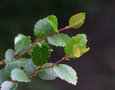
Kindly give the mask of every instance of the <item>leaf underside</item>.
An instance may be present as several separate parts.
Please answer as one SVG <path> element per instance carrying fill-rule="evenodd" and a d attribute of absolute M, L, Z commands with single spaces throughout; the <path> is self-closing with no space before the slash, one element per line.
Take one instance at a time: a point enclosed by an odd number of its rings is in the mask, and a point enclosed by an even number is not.
<path fill-rule="evenodd" d="M 53 68 L 54 72 L 58 75 L 57 76 L 63 80 L 68 81 L 66 82 L 70 83 L 74 85 L 76 85 L 77 81 L 77 76 L 75 75 L 77 75 L 75 70 L 71 67 L 67 65 L 63 64 L 59 64 L 54 67 Z"/>
<path fill-rule="evenodd" d="M 48 42 L 53 45 L 56 46 L 64 47 L 69 39 L 71 37 L 67 36 L 69 35 L 63 34 L 58 33 L 58 34 L 53 35 L 47 38 Z"/>
<path fill-rule="evenodd" d="M 41 79 L 46 80 L 52 80 L 56 79 L 57 76 L 52 68 L 48 68 L 46 69 L 42 69 L 38 71 L 38 75 Z M 43 66 L 47 67 L 45 66 L 49 66 L 53 64 L 51 63 L 47 63 Z"/>
<path fill-rule="evenodd" d="M 11 76 L 12 80 L 14 80 L 20 82 L 31 82 L 31 80 L 27 77 L 25 72 L 22 70 L 18 69 L 14 69 L 13 71 L 12 69 Z"/>

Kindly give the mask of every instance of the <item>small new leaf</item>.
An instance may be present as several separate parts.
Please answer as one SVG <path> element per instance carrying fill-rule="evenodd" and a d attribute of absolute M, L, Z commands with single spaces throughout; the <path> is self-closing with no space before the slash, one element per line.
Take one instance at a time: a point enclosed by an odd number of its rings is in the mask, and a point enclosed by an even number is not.
<path fill-rule="evenodd" d="M 82 55 L 90 50 L 89 46 L 88 48 L 85 49 L 80 52 L 80 55 Z"/>
<path fill-rule="evenodd" d="M 14 69 L 13 71 L 12 69 L 11 76 L 12 80 L 14 80 L 20 82 L 31 82 L 31 80 L 27 77 L 25 72 L 22 70 L 18 69 Z"/>
<path fill-rule="evenodd" d="M 85 18 L 85 13 L 80 13 L 73 15 L 69 20 L 69 25 L 76 29 L 82 26 L 84 22 Z M 79 23 L 79 24 L 78 25 L 78 23 Z"/>
<path fill-rule="evenodd" d="M 58 21 L 56 16 L 52 15 L 51 15 L 46 18 L 47 20 L 51 25 L 56 32 L 58 32 Z"/>
<path fill-rule="evenodd" d="M 5 59 L 8 60 L 13 60 L 15 57 L 14 50 L 12 49 L 8 49 L 5 54 Z"/>
<path fill-rule="evenodd" d="M 73 48 L 73 57 L 80 57 L 80 51 L 78 47 L 78 45 L 74 45 Z"/>
<path fill-rule="evenodd" d="M 80 52 L 86 48 L 87 38 L 86 40 L 86 35 L 84 34 L 79 34 L 69 39 L 65 47 L 65 50 L 66 56 L 72 56 L 74 54 L 76 54 L 76 50 L 73 48 L 77 47 L 74 45 L 77 45 L 78 46 L 77 51 L 79 53 L 79 51 L 80 49 Z M 76 56 L 77 55 L 75 55 L 75 56 Z M 79 49 L 78 49 L 78 48 L 79 48 Z M 78 54 L 78 55 L 79 55 L 79 54 Z"/>
<path fill-rule="evenodd" d="M 18 34 L 15 38 L 14 40 L 14 44 L 15 46 L 17 42 L 26 37 L 26 36 L 22 34 Z"/>
<path fill-rule="evenodd" d="M 64 47 L 65 46 L 67 42 L 70 38 L 68 35 L 64 34 L 58 34 L 60 33 L 53 35 L 47 38 L 48 42 L 53 45 L 56 46 Z"/>
<path fill-rule="evenodd" d="M 48 68 L 46 69 L 42 69 L 38 71 L 38 75 L 41 79 L 46 80 L 52 80 L 56 79 L 57 76 L 52 68 Z M 47 63 L 43 66 L 47 67 L 45 66 L 49 66 L 53 64 L 51 63 Z"/>
<path fill-rule="evenodd" d="M 35 65 L 40 66 L 46 63 L 47 59 L 50 57 L 50 53 L 51 53 L 50 49 L 48 45 L 43 43 L 39 43 L 41 44 L 36 44 L 33 49 L 32 56 L 32 60 Z"/>
<path fill-rule="evenodd" d="M 28 37 L 23 38 L 16 43 L 15 48 L 16 52 L 20 54 L 24 52 L 24 51 L 28 49 L 31 43 L 30 37 L 26 36 Z"/>
<path fill-rule="evenodd" d="M 1 86 L 1 90 L 16 90 L 17 86 L 17 83 L 9 81 L 6 81 L 2 83 Z"/>
<path fill-rule="evenodd" d="M 67 81 L 67 82 L 72 84 L 75 85 L 76 85 L 77 81 L 77 76 L 75 75 L 77 75 L 75 70 L 71 67 L 67 65 L 63 64 L 59 64 L 55 66 L 54 65 L 53 69 L 57 76 L 63 80 Z"/>
<path fill-rule="evenodd" d="M 47 20 L 46 18 L 39 20 L 35 25 L 34 29 L 34 33 L 37 38 L 39 39 L 44 37 L 53 32 L 55 30 L 53 28 Z"/>

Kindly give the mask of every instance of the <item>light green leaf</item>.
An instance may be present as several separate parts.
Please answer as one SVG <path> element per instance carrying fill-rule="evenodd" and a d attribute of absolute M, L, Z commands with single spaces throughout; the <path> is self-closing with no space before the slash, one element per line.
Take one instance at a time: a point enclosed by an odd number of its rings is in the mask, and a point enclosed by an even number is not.
<path fill-rule="evenodd" d="M 0 70 L 0 84 L 4 81 L 5 77 L 4 74 L 4 70 L 2 70 L 4 69 Z"/>
<path fill-rule="evenodd" d="M 14 80 L 20 82 L 31 82 L 31 80 L 27 77 L 25 72 L 22 70 L 18 69 L 14 69 L 13 71 L 12 69 L 11 76 L 12 80 Z"/>
<path fill-rule="evenodd" d="M 9 81 L 6 81 L 2 83 L 1 86 L 1 90 L 16 90 L 17 86 L 17 83 Z"/>
<path fill-rule="evenodd" d="M 81 27 L 83 24 L 85 19 L 85 13 L 79 13 L 72 16 L 71 18 L 69 19 L 69 25 L 72 26 L 73 28 L 78 28 Z M 79 25 L 78 22 L 80 22 Z M 81 22 L 80 21 L 81 21 Z"/>
<path fill-rule="evenodd" d="M 12 60 L 7 60 L 3 61 L 6 63 L 4 64 L 8 64 L 12 62 L 13 61 L 14 61 L 14 59 Z"/>
<path fill-rule="evenodd" d="M 68 35 L 64 34 L 58 34 L 60 33 L 53 35 L 47 38 L 48 42 L 53 45 L 55 46 L 59 46 L 62 47 L 60 46 L 64 47 L 66 44 L 69 38 L 70 40 L 70 38 Z"/>
<path fill-rule="evenodd" d="M 31 59 L 29 59 L 28 62 L 26 62 L 25 66 L 24 64 L 24 69 L 23 69 L 27 74 L 31 73 L 37 69 L 38 67 L 34 65 Z"/>
<path fill-rule="evenodd" d="M 16 43 L 15 48 L 16 52 L 18 52 L 20 54 L 24 52 L 24 51 L 28 49 L 31 43 L 30 37 L 28 36 L 20 40 Z"/>
<path fill-rule="evenodd" d="M 50 49 L 48 45 L 43 43 L 39 43 L 41 44 L 36 44 L 33 49 L 32 56 L 32 60 L 35 65 L 40 66 L 46 63 L 47 59 L 49 58 L 51 53 Z"/>
<path fill-rule="evenodd" d="M 25 67 L 23 66 L 30 60 L 26 58 L 19 58 L 19 59 L 14 62 L 17 62 L 21 67 Z"/>
<path fill-rule="evenodd" d="M 76 85 L 77 81 L 77 76 L 75 75 L 77 75 L 75 70 L 71 67 L 67 65 L 63 64 L 59 64 L 53 67 L 54 72 L 58 75 L 57 76 L 63 80 L 67 81 L 67 82 L 72 84 L 75 85 Z"/>
<path fill-rule="evenodd" d="M 42 69 L 38 71 L 38 75 L 41 79 L 46 80 L 52 80 L 56 79 L 57 75 L 55 74 L 53 69 L 52 68 L 48 68 L 46 69 Z M 45 66 L 49 66 L 53 64 L 51 63 L 47 63 L 43 66 L 47 67 Z"/>
<path fill-rule="evenodd" d="M 5 72 L 4 70 L 6 79 L 11 79 L 10 75 L 12 70 L 16 68 L 20 68 L 19 69 L 21 68 L 19 64 L 20 63 L 14 62 L 10 62 L 12 63 L 7 64 L 5 68 Z"/>
<path fill-rule="evenodd" d="M 46 19 L 46 18 L 39 20 L 35 25 L 34 29 L 34 33 L 35 35 L 38 39 L 42 38 L 51 33 L 54 31 L 52 26 L 50 24 Z"/>
<path fill-rule="evenodd" d="M 46 18 L 47 20 L 51 25 L 56 32 L 58 32 L 58 21 L 56 16 L 52 15 L 51 15 Z"/>
<path fill-rule="evenodd" d="M 9 60 L 13 60 L 15 57 L 14 50 L 12 49 L 8 49 L 5 54 L 5 59 Z"/>
<path fill-rule="evenodd" d="M 15 38 L 14 41 L 14 45 L 16 45 L 16 43 L 26 37 L 26 36 L 22 34 L 18 34 Z"/>
<path fill-rule="evenodd" d="M 73 50 L 74 45 L 77 45 L 80 51 L 84 50 L 86 48 L 87 38 L 86 40 L 86 35 L 84 34 L 79 34 L 69 39 L 65 47 L 65 50 L 66 56 L 70 56 L 73 55 L 75 49 Z"/>

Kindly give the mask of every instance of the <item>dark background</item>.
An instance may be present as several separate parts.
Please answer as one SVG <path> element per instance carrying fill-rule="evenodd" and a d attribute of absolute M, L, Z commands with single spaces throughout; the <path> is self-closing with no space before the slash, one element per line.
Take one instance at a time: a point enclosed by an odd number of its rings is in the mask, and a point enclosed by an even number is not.
<path fill-rule="evenodd" d="M 75 35 L 79 33 L 86 33 L 86 34 L 88 38 L 88 46 L 92 48 L 89 52 L 78 59 L 69 61 L 70 62 L 62 62 L 68 64 L 72 66 L 77 72 L 78 78 L 78 84 L 75 86 L 71 85 L 66 82 L 59 79 L 58 79 L 51 81 L 44 81 L 38 78 L 39 77 L 33 78 L 33 79 L 32 83 L 25 84 L 25 83 L 21 84 L 20 82 L 17 90 L 115 90 L 115 36 L 115 0 L 0 0 L 0 60 L 4 59 L 4 55 L 5 51 L 9 48 L 13 48 L 14 43 L 13 41 L 15 36 L 19 33 L 23 33 L 23 34 L 32 36 L 33 39 L 34 37 L 33 32 L 33 28 L 36 21 L 49 15 L 53 14 L 57 16 L 59 20 L 59 28 L 61 28 L 67 25 L 68 25 L 68 21 L 69 17 L 77 13 L 82 12 L 86 12 L 87 17 L 85 23 L 80 29 L 64 31 L 64 33 L 66 33 L 71 36 Z M 54 48 L 54 52 L 50 61 L 54 62 L 64 56 L 63 49 L 61 48 Z"/>

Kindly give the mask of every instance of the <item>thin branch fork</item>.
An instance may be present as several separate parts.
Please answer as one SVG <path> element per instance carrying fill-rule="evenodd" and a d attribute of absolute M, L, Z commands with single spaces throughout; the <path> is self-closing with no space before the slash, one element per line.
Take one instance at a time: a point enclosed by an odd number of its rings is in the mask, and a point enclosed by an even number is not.
<path fill-rule="evenodd" d="M 70 57 L 65 57 L 67 56 L 64 57 L 58 61 L 49 66 L 44 67 L 44 65 L 43 65 L 37 69 L 33 72 L 29 74 L 27 74 L 27 76 L 36 75 L 39 70 L 48 68 L 52 68 L 56 65 L 62 62 L 62 61 L 70 59 Z"/>

